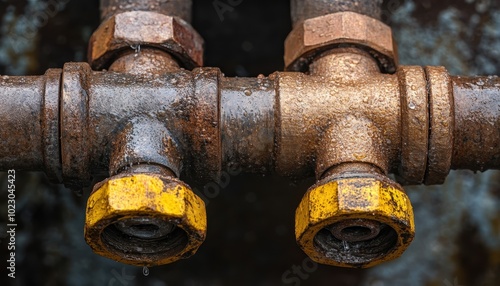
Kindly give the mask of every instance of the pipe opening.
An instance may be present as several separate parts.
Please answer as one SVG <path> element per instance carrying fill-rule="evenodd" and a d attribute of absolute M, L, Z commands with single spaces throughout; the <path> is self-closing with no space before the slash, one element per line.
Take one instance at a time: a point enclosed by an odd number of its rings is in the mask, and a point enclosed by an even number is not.
<path fill-rule="evenodd" d="M 379 235 L 381 228 L 381 224 L 377 221 L 358 219 L 353 220 L 348 220 L 336 223 L 326 228 L 332 233 L 335 238 L 342 241 L 353 242 L 367 241 L 366 240 L 372 239 Z"/>
<path fill-rule="evenodd" d="M 396 247 L 398 239 L 398 235 L 396 231 L 388 225 L 373 220 L 361 219 L 351 219 L 339 222 L 324 228 L 317 233 L 314 239 L 314 244 L 318 252 L 322 253 L 325 257 L 342 263 L 346 263 L 361 267 L 363 265 L 388 254 Z"/>
<path fill-rule="evenodd" d="M 101 236 L 102 241 L 109 250 L 121 256 L 133 259 L 142 260 L 144 255 L 162 257 L 175 256 L 187 246 L 188 241 L 188 237 L 186 232 L 172 223 L 162 218 L 148 217 L 132 217 L 119 220 L 119 221 L 108 226 L 102 231 Z"/>
<path fill-rule="evenodd" d="M 164 237 L 174 231 L 176 226 L 161 219 L 156 218 L 140 217 L 130 218 L 121 220 L 115 223 L 115 227 L 121 232 L 130 236 L 145 239 L 156 239 Z"/>

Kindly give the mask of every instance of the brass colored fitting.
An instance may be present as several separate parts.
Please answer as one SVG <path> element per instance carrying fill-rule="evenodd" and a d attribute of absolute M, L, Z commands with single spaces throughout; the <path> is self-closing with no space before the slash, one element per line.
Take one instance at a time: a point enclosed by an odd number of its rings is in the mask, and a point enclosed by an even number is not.
<path fill-rule="evenodd" d="M 344 47 L 355 46 L 367 51 L 377 60 L 382 71 L 388 73 L 394 73 L 398 62 L 397 49 L 392 33 L 391 28 L 382 22 L 367 16 L 351 12 L 340 12 L 306 20 L 295 27 L 286 39 L 285 46 L 285 65 L 287 70 L 301 71 L 305 71 L 313 60 L 320 54 L 325 51 L 337 47 Z"/>
<path fill-rule="evenodd" d="M 381 176 L 356 177 L 351 175 L 342 177 L 331 178 L 321 181 L 309 189 L 296 211 L 296 226 L 295 231 L 298 244 L 311 259 L 319 263 L 343 267 L 367 268 L 399 257 L 410 244 L 414 236 L 415 230 L 413 213 L 410 201 L 399 185 Z"/>
<path fill-rule="evenodd" d="M 153 266 L 171 263 L 180 259 L 187 258 L 194 254 L 205 239 L 207 226 L 205 206 L 203 201 L 191 191 L 189 187 L 177 179 L 161 175 L 133 174 L 115 176 L 95 186 L 87 205 L 85 229 L 85 239 L 96 254 L 127 264 L 142 266 Z"/>
<path fill-rule="evenodd" d="M 108 19 L 102 23 L 92 36 L 89 43 L 89 51 L 88 58 L 93 69 L 98 70 L 108 68 L 111 63 L 122 50 L 134 48 L 139 52 L 140 46 L 157 48 L 173 55 L 183 64 L 185 68 L 191 69 L 203 65 L 203 40 L 199 34 L 186 22 L 182 19 L 154 12 L 140 11 L 134 11 L 117 14 Z"/>

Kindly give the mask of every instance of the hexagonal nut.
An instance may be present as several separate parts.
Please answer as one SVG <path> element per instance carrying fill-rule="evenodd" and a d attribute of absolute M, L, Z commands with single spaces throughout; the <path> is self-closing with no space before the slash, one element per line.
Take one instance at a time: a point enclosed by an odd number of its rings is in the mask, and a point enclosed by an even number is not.
<path fill-rule="evenodd" d="M 154 47 L 167 52 L 174 56 L 183 64 L 185 68 L 192 69 L 203 65 L 203 40 L 199 34 L 190 26 L 190 24 L 179 18 L 153 12 L 145 11 L 133 11 L 118 14 L 108 19 L 100 25 L 90 39 L 89 46 L 88 58 L 93 69 L 98 70 L 108 68 L 119 53 L 126 49 L 136 48 L 140 46 Z"/>
<path fill-rule="evenodd" d="M 140 266 L 153 266 L 167 264 L 193 255 L 205 239 L 207 226 L 205 205 L 203 201 L 191 191 L 189 187 L 180 181 L 171 177 L 143 174 L 132 175 L 128 174 L 115 176 L 95 186 L 87 204 L 85 230 L 85 239 L 94 252 L 100 255 L 123 263 Z"/>
<path fill-rule="evenodd" d="M 332 48 L 355 46 L 367 51 L 377 60 L 383 72 L 390 73 L 395 73 L 398 61 L 397 47 L 394 41 L 391 28 L 380 21 L 364 15 L 352 12 L 339 12 L 306 20 L 295 27 L 286 39 L 285 46 L 285 62 L 286 70 L 297 71 L 306 71 L 312 60 L 320 54 Z"/>
<path fill-rule="evenodd" d="M 320 182 L 309 189 L 296 211 L 296 238 L 299 245 L 310 258 L 319 263 L 342 267 L 367 268 L 399 257 L 410 244 L 414 236 L 415 230 L 413 212 L 409 199 L 400 186 L 382 177 L 375 176 L 364 178 L 341 178 Z"/>

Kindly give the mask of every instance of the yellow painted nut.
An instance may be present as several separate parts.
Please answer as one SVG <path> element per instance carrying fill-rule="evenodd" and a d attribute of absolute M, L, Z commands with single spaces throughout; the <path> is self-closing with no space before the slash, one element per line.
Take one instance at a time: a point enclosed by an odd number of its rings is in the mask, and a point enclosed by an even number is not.
<path fill-rule="evenodd" d="M 414 236 L 415 230 L 413 212 L 409 199 L 400 186 L 393 182 L 381 177 L 369 178 L 341 178 L 319 183 L 309 189 L 296 211 L 296 238 L 299 245 L 310 258 L 319 263 L 336 266 L 345 267 L 367 268 L 399 257 L 410 244 Z"/>
<path fill-rule="evenodd" d="M 113 177 L 94 187 L 94 191 L 89 197 L 86 211 L 85 238 L 93 251 L 100 255 L 123 263 L 140 266 L 153 266 L 167 264 L 193 255 L 205 239 L 207 226 L 205 206 L 203 201 L 191 191 L 189 187 L 177 179 L 156 175 L 139 174 L 135 175 L 131 174 Z"/>

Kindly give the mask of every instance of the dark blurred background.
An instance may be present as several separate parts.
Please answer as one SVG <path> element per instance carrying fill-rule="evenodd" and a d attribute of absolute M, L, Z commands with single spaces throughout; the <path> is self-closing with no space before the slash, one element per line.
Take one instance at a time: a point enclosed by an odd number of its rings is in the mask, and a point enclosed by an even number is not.
<path fill-rule="evenodd" d="M 208 203 L 209 230 L 207 239 L 196 255 L 189 259 L 170 265 L 149 269 L 149 276 L 144 276 L 142 268 L 127 266 L 95 255 L 85 243 L 83 236 L 84 215 L 87 193 L 80 197 L 60 186 L 50 185 L 43 174 L 27 173 L 17 175 L 17 277 L 14 281 L 6 276 L 7 245 L 6 241 L 7 185 L 4 173 L 0 177 L 0 285 L 135 285 L 158 286 L 280 285 L 447 286 L 500 286 L 500 173 L 491 171 L 480 174 L 464 171 L 452 172 L 443 186 L 406 188 L 415 209 L 417 233 L 415 241 L 400 259 L 368 270 L 355 270 L 311 265 L 296 244 L 294 238 L 294 211 L 306 189 L 312 184 L 312 180 L 297 182 L 274 176 L 239 175 L 231 177 L 229 186 Z M 425 1 L 415 0 L 390 0 L 385 11 L 385 19 L 394 29 L 402 65 L 445 65 L 451 73 L 458 75 L 500 74 L 500 1 L 490 0 Z M 65 5 L 63 10 L 43 21 L 35 17 L 47 10 L 47 0 L 0 0 L 0 75 L 41 75 L 47 68 L 60 68 L 67 61 L 85 61 L 87 40 L 99 23 L 98 0 L 57 0 Z M 288 0 L 267 1 L 261 0 L 244 0 L 231 11 L 220 14 L 214 7 L 214 1 L 194 0 L 194 26 L 206 40 L 206 65 L 220 67 L 227 76 L 255 76 L 283 69 L 283 42 L 291 28 Z M 302 272 L 299 276 L 291 271 L 298 267 Z"/>

